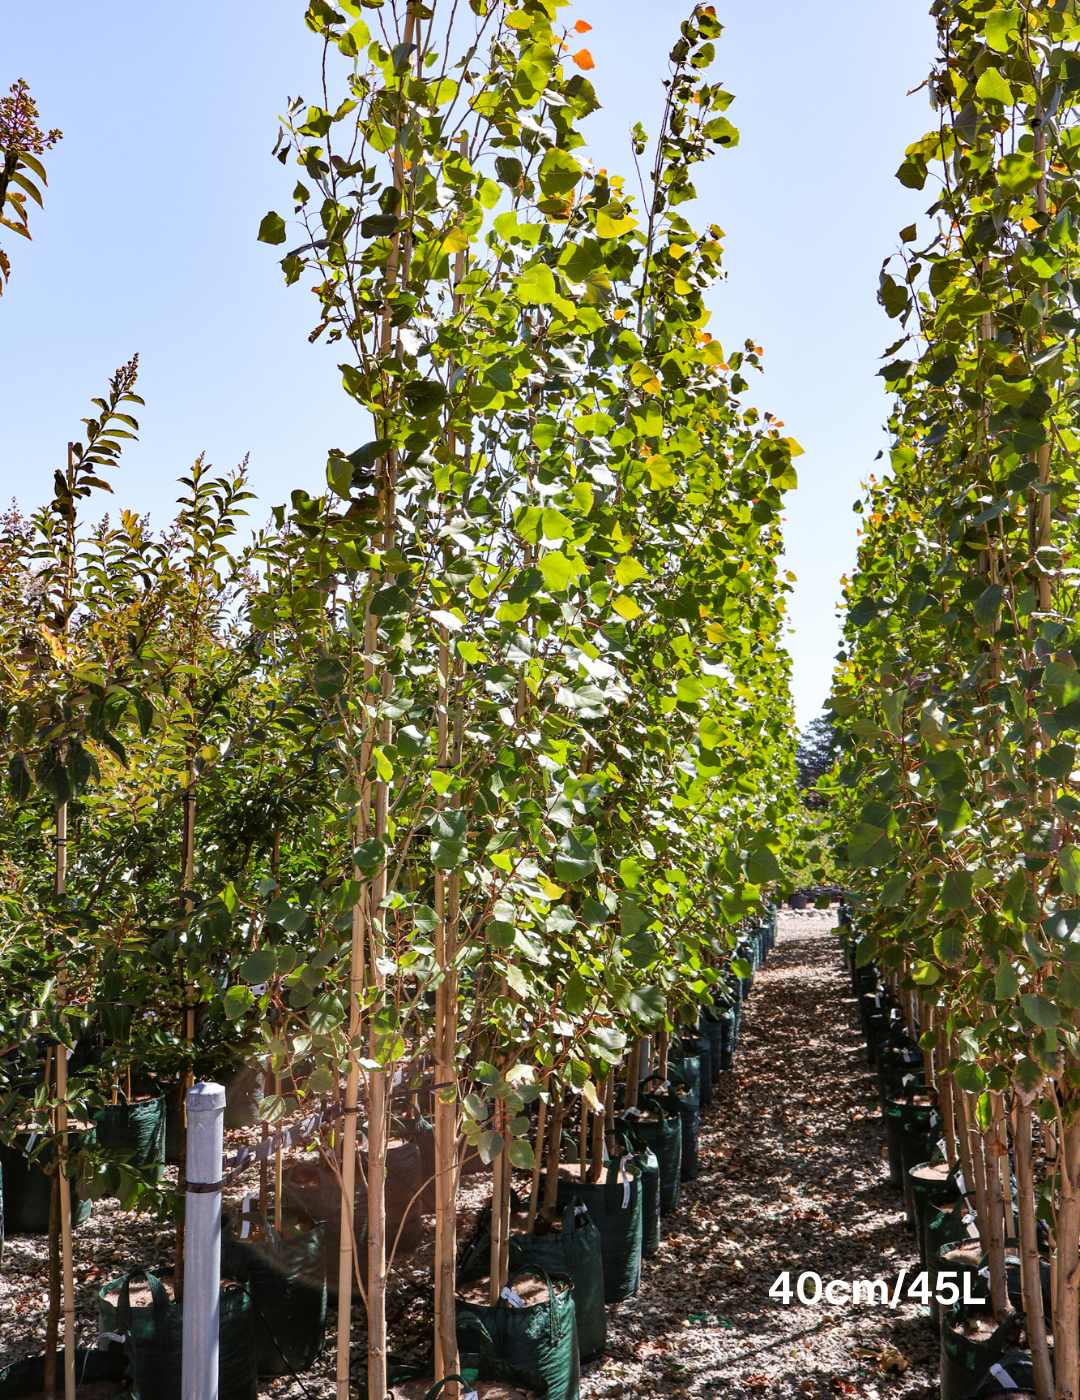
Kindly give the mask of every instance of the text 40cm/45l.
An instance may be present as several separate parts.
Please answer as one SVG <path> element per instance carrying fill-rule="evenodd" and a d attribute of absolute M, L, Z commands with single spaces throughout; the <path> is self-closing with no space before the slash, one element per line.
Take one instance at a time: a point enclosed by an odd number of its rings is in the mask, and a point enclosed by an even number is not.
<path fill-rule="evenodd" d="M 962 1276 L 957 1271 L 938 1271 L 936 1279 L 936 1287 L 932 1293 L 929 1276 L 924 1270 L 907 1279 L 907 1268 L 902 1268 L 893 1284 L 884 1279 L 834 1279 L 824 1284 L 820 1275 L 810 1270 L 800 1273 L 793 1289 L 790 1271 L 781 1272 L 769 1290 L 769 1296 L 777 1299 L 787 1306 L 794 1302 L 807 1306 L 815 1306 L 823 1300 L 833 1306 L 848 1303 L 895 1307 L 903 1300 L 929 1305 L 932 1295 L 939 1304 L 950 1306 L 961 1300 L 968 1304 L 985 1303 L 986 1299 L 973 1293 L 974 1279 L 970 1271 L 963 1271 Z"/>

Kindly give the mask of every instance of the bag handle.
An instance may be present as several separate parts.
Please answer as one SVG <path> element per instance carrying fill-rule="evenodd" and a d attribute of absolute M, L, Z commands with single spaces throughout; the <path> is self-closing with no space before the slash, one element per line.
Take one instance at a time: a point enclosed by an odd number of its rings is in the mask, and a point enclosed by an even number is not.
<path fill-rule="evenodd" d="M 530 1264 L 522 1267 L 508 1278 L 506 1287 L 510 1290 L 521 1276 L 530 1274 L 543 1280 L 548 1290 L 548 1309 L 549 1337 L 552 1347 L 556 1346 L 562 1335 L 554 1300 L 554 1290 L 550 1276 L 541 1265 Z M 509 1305 L 501 1295 L 497 1307 L 504 1304 Z M 571 1280 L 569 1286 L 572 1295 L 573 1287 Z"/>
<path fill-rule="evenodd" d="M 168 1310 L 170 1302 L 167 1292 L 158 1278 L 147 1269 L 136 1269 L 129 1272 L 122 1281 L 117 1311 L 117 1323 L 125 1335 L 130 1332 L 131 1317 L 130 1288 L 132 1280 L 144 1277 L 152 1294 L 152 1305 L 156 1319 Z"/>
<path fill-rule="evenodd" d="M 460 1374 L 451 1374 L 444 1377 L 438 1381 L 429 1389 L 424 1397 L 424 1400 L 436 1400 L 445 1385 L 452 1382 L 457 1382 L 467 1388 L 469 1384 Z"/>

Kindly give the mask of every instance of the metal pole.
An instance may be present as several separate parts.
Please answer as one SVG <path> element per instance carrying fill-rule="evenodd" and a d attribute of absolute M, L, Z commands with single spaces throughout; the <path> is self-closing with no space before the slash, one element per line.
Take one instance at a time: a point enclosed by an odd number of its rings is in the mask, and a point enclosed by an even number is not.
<path fill-rule="evenodd" d="M 183 1309 L 182 1400 L 218 1400 L 221 1236 L 224 1087 L 214 1083 L 197 1083 L 187 1091 L 187 1144 L 185 1214 L 185 1285 Z"/>

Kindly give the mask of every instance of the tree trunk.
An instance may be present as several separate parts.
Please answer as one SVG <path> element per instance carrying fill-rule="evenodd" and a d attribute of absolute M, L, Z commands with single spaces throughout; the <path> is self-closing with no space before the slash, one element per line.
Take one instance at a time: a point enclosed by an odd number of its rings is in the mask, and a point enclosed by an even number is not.
<path fill-rule="evenodd" d="M 935 1019 L 937 1072 L 936 1077 L 940 1110 L 943 1120 L 943 1132 L 947 1159 L 950 1169 L 956 1166 L 958 1155 L 952 1078 L 944 1068 L 948 1059 L 943 1019 L 940 1013 L 935 1013 Z"/>
<path fill-rule="evenodd" d="M 544 1199 L 540 1216 L 548 1227 L 553 1220 L 556 1209 L 563 1115 L 562 1091 L 552 1075 L 550 1122 L 549 1128 Z"/>
<path fill-rule="evenodd" d="M 1037 1400 L 1053 1400 L 1054 1385 L 1048 1350 L 1044 1316 L 1037 1234 L 1032 1155 L 1032 1113 L 1030 1104 L 1017 1102 L 1016 1129 L 1014 1138 L 1018 1195 L 1019 1231 L 1022 1287 L 1028 1344 L 1031 1352 Z"/>
<path fill-rule="evenodd" d="M 603 1114 L 593 1114 L 591 1165 L 588 1179 L 595 1184 L 603 1178 L 604 1134 L 605 1121 Z"/>
<path fill-rule="evenodd" d="M 1074 1111 L 1073 1121 L 1066 1123 L 1059 1147 L 1058 1212 L 1056 1230 L 1057 1249 L 1054 1264 L 1057 1275 L 1057 1294 L 1054 1312 L 1054 1359 L 1057 1400 L 1076 1400 L 1080 1392 L 1080 1118 L 1075 1101 L 1067 1101 L 1062 1112 Z"/>
<path fill-rule="evenodd" d="M 588 1109 L 584 1098 L 582 1098 L 580 1110 L 581 1116 L 579 1138 L 579 1174 L 582 1181 L 591 1178 L 590 1165 L 594 1166 L 595 1161 L 590 1164 L 589 1137 L 589 1118 Z"/>
<path fill-rule="evenodd" d="M 47 1400 L 56 1400 L 56 1367 L 61 1305 L 61 1272 L 59 1198 L 60 1184 L 58 1171 L 51 1176 L 48 1241 L 49 1291 L 44 1361 L 45 1371 L 44 1392 Z"/>
<path fill-rule="evenodd" d="M 988 1252 L 990 1247 L 988 1207 L 982 1143 L 975 1116 L 973 1096 L 964 1091 L 962 1098 L 966 1123 L 965 1135 L 969 1144 L 976 1199 L 976 1213 L 980 1240 L 983 1250 Z"/>
<path fill-rule="evenodd" d="M 627 1073 L 625 1107 L 629 1109 L 637 1106 L 639 1093 L 639 1072 L 641 1051 L 643 1042 L 640 1038 L 636 1038 L 633 1042 L 627 1063 Z"/>
<path fill-rule="evenodd" d="M 360 1010 L 363 993 L 365 966 L 365 921 L 363 904 L 359 899 L 352 909 L 348 1024 L 349 1042 L 342 1137 L 341 1186 L 341 1221 L 338 1261 L 338 1304 L 336 1370 L 336 1400 L 349 1400 L 352 1290 L 356 1261 L 356 1244 L 354 1226 L 354 1210 L 360 1068 L 359 1061 Z M 281 1208 L 281 1173 L 279 1152 L 275 1166 L 277 1185 L 275 1200 L 275 1217 L 280 1220 Z M 357 843 L 361 841 L 362 817 L 357 813 Z"/>
<path fill-rule="evenodd" d="M 998 1158 L 1002 1152 L 1007 1150 L 1003 1141 L 1003 1125 L 1002 1094 L 994 1093 L 991 1097 L 993 1117 L 990 1125 L 983 1135 L 983 1155 L 985 1163 L 986 1198 L 988 1230 L 988 1260 L 991 1290 L 991 1302 L 995 1317 L 1001 1321 L 1009 1308 L 1005 1264 L 1004 1227 L 1004 1207 Z"/>
<path fill-rule="evenodd" d="M 541 1098 L 538 1110 L 534 1163 L 526 1228 L 526 1234 L 534 1235 L 536 1218 L 539 1205 L 539 1183 L 545 1151 L 545 1139 L 547 1108 L 546 1102 Z"/>
<path fill-rule="evenodd" d="M 493 1161 L 493 1182 L 491 1204 L 489 1272 L 489 1296 L 492 1307 L 498 1303 L 501 1291 L 500 1271 L 502 1236 L 503 1175 L 507 1168 L 506 1142 Z M 495 1131 L 499 1131 L 501 1099 L 496 1099 L 494 1117 Z"/>

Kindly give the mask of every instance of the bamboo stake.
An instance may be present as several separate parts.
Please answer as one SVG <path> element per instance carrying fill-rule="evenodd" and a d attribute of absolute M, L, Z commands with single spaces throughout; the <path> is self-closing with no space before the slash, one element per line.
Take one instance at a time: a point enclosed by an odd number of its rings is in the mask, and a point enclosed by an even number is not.
<path fill-rule="evenodd" d="M 583 1098 L 581 1104 L 581 1118 L 579 1138 L 579 1173 L 581 1180 L 585 1182 L 589 1169 L 589 1152 L 588 1109 Z"/>
<path fill-rule="evenodd" d="M 67 1084 L 67 1055 L 65 1045 L 58 1043 L 55 1048 L 55 1079 L 57 1100 L 56 1119 L 58 1197 L 60 1229 L 60 1251 L 62 1275 L 65 1349 L 65 1400 L 75 1400 L 75 1310 L 70 1190 L 67 1173 L 68 1129 Z M 58 902 L 66 892 L 67 848 L 68 844 L 67 803 L 61 803 L 56 810 L 56 853 L 55 894 Z M 57 981 L 56 996 L 61 1010 L 64 1004 L 64 969 L 61 963 Z"/>
<path fill-rule="evenodd" d="M 507 1115 L 504 1107 L 502 1134 L 505 1146 L 502 1155 L 506 1158 L 502 1176 L 500 1206 L 500 1239 L 498 1263 L 498 1272 L 500 1291 L 507 1284 L 508 1278 L 511 1200 L 513 1178 L 512 1167 L 508 1154 L 510 1137 L 507 1125 Z"/>
<path fill-rule="evenodd" d="M 1035 1205 L 1032 1154 L 1032 1112 L 1030 1102 L 1024 1103 L 1017 1092 L 1016 1121 L 1014 1138 L 1018 1192 L 1020 1253 L 1022 1290 L 1028 1343 L 1031 1352 L 1037 1400 L 1050 1400 L 1054 1392 L 1053 1377 L 1049 1357 L 1043 1307 Z"/>
<path fill-rule="evenodd" d="M 658 1037 L 658 1076 L 662 1081 L 667 1079 L 668 1065 L 669 1035 L 666 1029 L 659 1032 Z"/>

